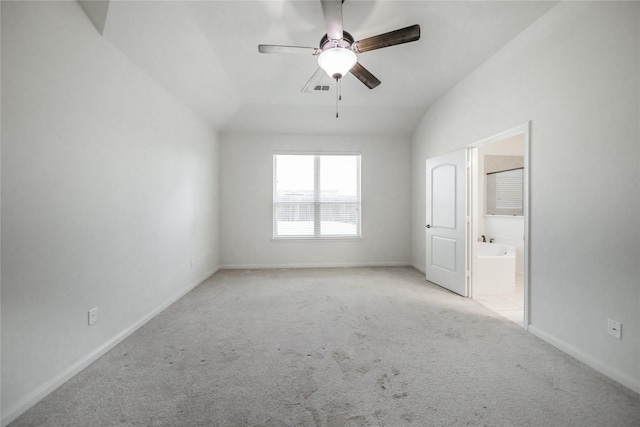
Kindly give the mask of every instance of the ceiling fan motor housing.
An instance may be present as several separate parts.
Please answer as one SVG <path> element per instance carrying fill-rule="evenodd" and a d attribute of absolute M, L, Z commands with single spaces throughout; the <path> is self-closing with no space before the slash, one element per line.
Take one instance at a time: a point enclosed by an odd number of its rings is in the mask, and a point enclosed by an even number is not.
<path fill-rule="evenodd" d="M 337 47 L 345 48 L 349 49 L 354 42 L 354 39 L 352 35 L 346 31 L 343 31 L 343 38 L 338 40 L 333 40 L 329 38 L 327 34 L 324 35 L 321 40 L 319 45 L 321 50 L 325 51 L 324 50 Z"/>

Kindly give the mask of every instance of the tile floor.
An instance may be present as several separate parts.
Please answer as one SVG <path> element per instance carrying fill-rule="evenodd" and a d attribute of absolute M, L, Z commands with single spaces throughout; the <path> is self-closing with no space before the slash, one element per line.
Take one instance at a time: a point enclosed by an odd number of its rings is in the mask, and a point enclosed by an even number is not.
<path fill-rule="evenodd" d="M 487 294 L 477 295 L 474 299 L 485 306 L 510 320 L 523 326 L 524 314 L 524 279 L 522 275 L 516 275 L 516 282 L 515 291 L 513 292 L 497 294 Z"/>

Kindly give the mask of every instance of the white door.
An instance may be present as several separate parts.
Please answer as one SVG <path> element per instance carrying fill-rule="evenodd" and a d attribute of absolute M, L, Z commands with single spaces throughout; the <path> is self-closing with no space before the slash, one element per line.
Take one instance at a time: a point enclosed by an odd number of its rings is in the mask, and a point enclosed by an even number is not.
<path fill-rule="evenodd" d="M 466 150 L 462 149 L 448 154 L 426 160 L 426 279 L 463 296 L 467 296 L 468 292 L 466 268 Z"/>

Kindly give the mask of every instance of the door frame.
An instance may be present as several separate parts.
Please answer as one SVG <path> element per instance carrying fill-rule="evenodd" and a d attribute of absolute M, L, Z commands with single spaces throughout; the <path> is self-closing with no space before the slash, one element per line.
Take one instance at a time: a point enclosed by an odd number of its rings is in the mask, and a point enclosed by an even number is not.
<path fill-rule="evenodd" d="M 524 308 L 524 312 L 523 325 L 526 331 L 529 329 L 530 321 L 530 310 L 531 306 L 530 293 L 530 178 L 531 120 L 523 124 L 475 142 L 466 146 L 467 152 L 467 159 L 471 159 L 472 150 L 486 144 L 499 141 L 517 135 L 523 135 L 524 139 L 524 192 L 523 196 L 524 232 Z M 467 259 L 471 261 L 471 268 L 473 268 L 472 248 L 473 244 L 472 240 L 473 226 L 477 213 L 472 209 L 468 208 L 467 212 L 470 217 L 471 225 L 467 233 Z M 467 185 L 467 203 L 471 204 L 473 193 L 472 185 Z M 470 284 L 469 295 L 473 296 L 473 281 L 469 280 Z M 468 160 L 468 171 L 472 161 Z"/>

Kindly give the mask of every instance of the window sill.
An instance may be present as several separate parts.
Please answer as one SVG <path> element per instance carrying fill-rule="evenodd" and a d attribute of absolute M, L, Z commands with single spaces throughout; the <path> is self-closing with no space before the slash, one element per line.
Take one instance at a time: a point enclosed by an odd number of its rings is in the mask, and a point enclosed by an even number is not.
<path fill-rule="evenodd" d="M 272 237 L 271 241 L 280 243 L 281 242 L 290 242 L 303 241 L 307 242 L 312 241 L 329 241 L 333 242 L 338 241 L 345 241 L 352 242 L 364 240 L 362 236 L 325 236 L 323 237 Z"/>

